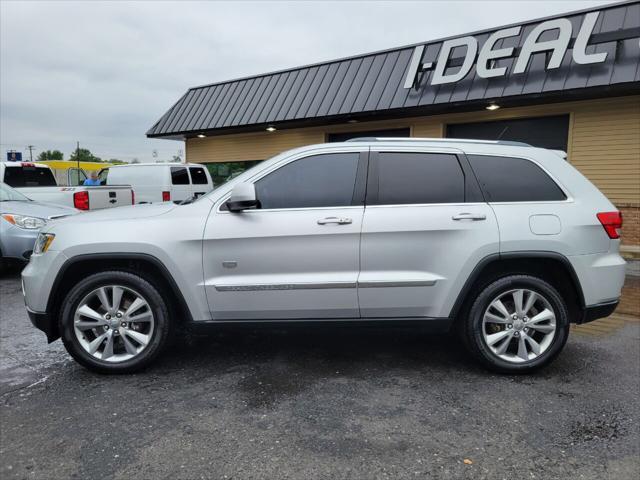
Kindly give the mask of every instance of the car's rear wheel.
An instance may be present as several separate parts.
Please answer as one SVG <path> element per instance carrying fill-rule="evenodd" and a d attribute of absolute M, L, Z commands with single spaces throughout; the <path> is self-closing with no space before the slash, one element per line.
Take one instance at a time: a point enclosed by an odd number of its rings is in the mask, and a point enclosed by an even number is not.
<path fill-rule="evenodd" d="M 498 280 L 485 287 L 476 297 L 463 326 L 465 342 L 473 355 L 487 367 L 495 371 L 507 373 L 521 373 L 533 371 L 546 365 L 558 355 L 564 346 L 568 337 L 569 327 L 568 309 L 565 302 L 555 288 L 540 278 L 526 275 L 512 275 Z"/>
<path fill-rule="evenodd" d="M 108 271 L 95 274 L 79 282 L 69 293 L 64 301 L 60 319 L 60 328 L 63 342 L 68 352 L 82 365 L 92 370 L 102 373 L 128 373 L 142 369 L 157 357 L 166 343 L 169 332 L 169 316 L 167 306 L 157 289 L 145 279 L 132 273 L 123 271 Z"/>

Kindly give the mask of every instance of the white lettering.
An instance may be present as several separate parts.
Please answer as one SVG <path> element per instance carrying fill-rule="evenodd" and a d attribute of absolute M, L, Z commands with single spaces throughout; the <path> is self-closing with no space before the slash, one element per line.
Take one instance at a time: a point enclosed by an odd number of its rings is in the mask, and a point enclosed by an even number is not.
<path fill-rule="evenodd" d="M 562 18 L 544 22 L 534 28 L 527 38 L 521 51 L 513 71 L 514 74 L 524 73 L 528 66 L 530 58 L 533 53 L 548 51 L 552 52 L 551 58 L 546 69 L 554 69 L 560 67 L 571 37 L 572 26 L 569 20 Z M 544 41 L 537 41 L 543 32 L 557 29 L 559 32 L 558 38 L 554 40 Z"/>
<path fill-rule="evenodd" d="M 477 74 L 482 78 L 488 78 L 504 76 L 508 68 L 504 67 L 493 68 L 486 65 L 491 60 L 509 57 L 513 54 L 514 47 L 510 47 L 493 50 L 494 45 L 498 40 L 519 35 L 521 28 L 522 27 L 519 26 L 497 31 L 490 36 L 484 44 L 480 51 L 477 62 Z"/>
<path fill-rule="evenodd" d="M 601 63 L 605 61 L 607 57 L 607 52 L 596 53 L 592 54 L 587 54 L 586 49 L 589 39 L 592 35 L 593 29 L 598 18 L 600 12 L 590 12 L 585 16 L 575 42 L 573 50 L 573 60 L 579 64 L 586 64 Z"/>
<path fill-rule="evenodd" d="M 424 49 L 424 45 L 420 46 L 415 47 L 405 79 L 404 88 L 408 89 L 412 88 L 416 80 L 416 76 L 418 72 L 420 65 L 421 60 Z"/>
<path fill-rule="evenodd" d="M 445 41 L 442 45 L 435 70 L 431 81 L 431 85 L 435 85 L 456 82 L 464 78 L 469 72 L 475 60 L 478 48 L 477 40 L 474 37 L 469 36 Z M 447 75 L 444 72 L 452 50 L 459 46 L 466 46 L 466 52 L 463 63 L 460 69 L 455 73 Z"/>

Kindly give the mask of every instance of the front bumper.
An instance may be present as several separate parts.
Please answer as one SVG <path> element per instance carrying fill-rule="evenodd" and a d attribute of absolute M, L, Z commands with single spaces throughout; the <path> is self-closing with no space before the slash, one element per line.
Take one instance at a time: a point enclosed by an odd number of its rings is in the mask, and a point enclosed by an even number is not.
<path fill-rule="evenodd" d="M 27 307 L 26 309 L 31 323 L 38 329 L 44 332 L 47 336 L 48 344 L 56 340 L 60 337 L 57 324 L 51 314 L 40 312 L 35 312 Z"/>
<path fill-rule="evenodd" d="M 3 219 L 0 219 L 2 223 L 0 226 L 0 239 L 2 255 L 8 258 L 13 258 L 25 261 L 29 259 L 39 232 L 39 230 L 28 230 L 20 228 L 10 224 Z"/>

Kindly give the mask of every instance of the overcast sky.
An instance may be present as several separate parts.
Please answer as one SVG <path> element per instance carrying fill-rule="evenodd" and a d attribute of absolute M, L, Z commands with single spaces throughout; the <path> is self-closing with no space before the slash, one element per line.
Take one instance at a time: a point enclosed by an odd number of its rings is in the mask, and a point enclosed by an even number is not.
<path fill-rule="evenodd" d="M 152 160 L 153 149 L 158 150 L 158 159 L 167 159 L 184 148 L 182 142 L 146 139 L 145 132 L 189 87 L 449 36 L 608 3 L 604 1 L 415 1 L 355 2 L 341 1 L 254 2 L 174 1 L 105 2 L 21 1 L 0 0 L 0 140 L 3 159 L 9 149 L 26 151 L 26 145 L 36 145 L 35 154 L 48 149 L 62 149 L 66 158 L 75 147 L 76 140 L 102 158 Z"/>

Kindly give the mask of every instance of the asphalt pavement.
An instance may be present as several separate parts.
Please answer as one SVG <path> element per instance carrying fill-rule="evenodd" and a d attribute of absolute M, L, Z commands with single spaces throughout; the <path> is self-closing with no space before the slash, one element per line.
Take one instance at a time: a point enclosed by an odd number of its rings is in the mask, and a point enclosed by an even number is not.
<path fill-rule="evenodd" d="M 24 311 L 18 272 L 0 276 L 0 479 L 198 479 L 202 478 L 327 479 L 421 478 L 440 479 L 640 479 L 640 323 L 636 317 L 616 316 L 574 329 L 562 355 L 548 368 L 532 376 L 492 375 L 474 364 L 452 337 L 428 335 L 415 329 L 311 328 L 227 331 L 180 341 L 146 372 L 127 376 L 103 376 L 91 373 L 70 360 L 59 341 L 47 346 L 44 335 L 32 327 Z"/>

